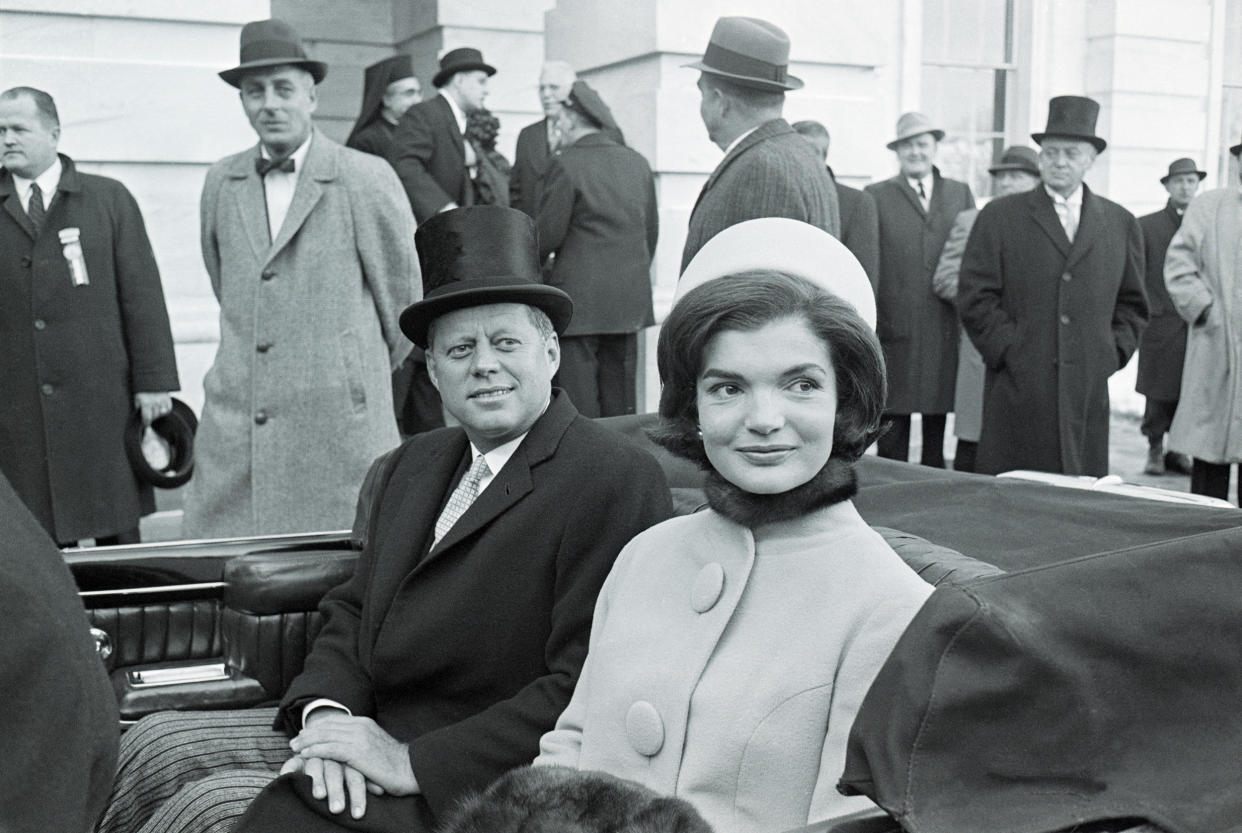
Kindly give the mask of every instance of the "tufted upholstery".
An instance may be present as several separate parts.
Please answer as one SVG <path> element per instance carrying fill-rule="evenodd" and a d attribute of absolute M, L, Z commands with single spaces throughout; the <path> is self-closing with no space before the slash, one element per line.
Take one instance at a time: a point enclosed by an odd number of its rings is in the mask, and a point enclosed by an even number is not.
<path fill-rule="evenodd" d="M 216 600 L 191 600 L 144 605 L 94 609 L 88 611 L 91 625 L 108 633 L 111 639 L 114 652 L 108 663 L 113 668 L 175 660 L 218 658 L 223 650 L 220 635 L 220 606 Z"/>

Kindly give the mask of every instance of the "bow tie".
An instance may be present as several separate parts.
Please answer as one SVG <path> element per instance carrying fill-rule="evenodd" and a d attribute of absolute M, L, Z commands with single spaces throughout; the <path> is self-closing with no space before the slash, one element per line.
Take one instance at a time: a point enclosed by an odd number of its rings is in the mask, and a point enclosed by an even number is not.
<path fill-rule="evenodd" d="M 255 160 L 255 166 L 257 173 L 261 178 L 271 171 L 276 170 L 288 173 L 294 172 L 295 168 L 295 161 L 292 157 L 288 157 L 280 159 L 267 159 L 260 157 Z"/>

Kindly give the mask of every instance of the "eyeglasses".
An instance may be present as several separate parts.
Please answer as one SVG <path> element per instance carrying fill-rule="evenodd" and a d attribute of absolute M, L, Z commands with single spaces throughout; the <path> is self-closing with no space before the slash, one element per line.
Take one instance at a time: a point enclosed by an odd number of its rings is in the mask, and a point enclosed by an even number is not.
<path fill-rule="evenodd" d="M 1039 158 L 1052 162 L 1057 162 L 1063 159 L 1067 161 L 1075 163 L 1080 162 L 1088 157 L 1088 152 L 1079 147 L 1057 148 L 1051 148 L 1045 147 L 1040 149 L 1039 154 Z"/>

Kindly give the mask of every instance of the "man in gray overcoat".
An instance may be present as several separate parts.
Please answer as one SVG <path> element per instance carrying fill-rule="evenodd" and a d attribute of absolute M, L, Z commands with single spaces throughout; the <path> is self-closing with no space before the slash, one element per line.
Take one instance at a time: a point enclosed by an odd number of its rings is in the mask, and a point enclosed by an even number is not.
<path fill-rule="evenodd" d="M 1164 280 L 1174 308 L 1189 325 L 1179 401 L 1169 434 L 1169 447 L 1192 456 L 1191 492 L 1227 499 L 1231 464 L 1242 463 L 1242 375 L 1238 371 L 1238 358 L 1242 353 L 1242 334 L 1238 333 L 1239 292 L 1242 287 L 1242 262 L 1237 241 L 1242 240 L 1242 194 L 1236 185 L 1208 191 L 1191 201 L 1165 255 Z M 1234 158 L 1242 158 L 1242 142 L 1229 148 Z"/>
<path fill-rule="evenodd" d="M 421 277 L 413 246 L 414 220 L 398 179 L 385 160 L 339 146 L 311 126 L 325 64 L 308 59 L 294 30 L 280 20 L 247 23 L 241 33 L 241 65 L 219 75 L 239 89 L 243 107 L 260 140 L 258 146 L 218 161 L 207 174 L 201 204 L 202 251 L 220 309 L 220 347 L 204 382 L 206 400 L 196 442 L 196 466 L 186 499 L 183 532 L 193 538 L 349 528 L 359 487 L 372 460 L 399 443 L 393 412 L 390 373 L 411 348 L 396 323 L 400 310 L 421 296 Z"/>

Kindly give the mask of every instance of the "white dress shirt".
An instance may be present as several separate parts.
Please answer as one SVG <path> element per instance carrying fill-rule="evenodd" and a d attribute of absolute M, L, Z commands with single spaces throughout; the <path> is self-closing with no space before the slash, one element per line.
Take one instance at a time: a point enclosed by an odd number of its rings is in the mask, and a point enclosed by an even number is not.
<path fill-rule="evenodd" d="M 465 137 L 467 125 L 467 115 L 450 96 L 442 89 L 438 93 L 449 103 L 463 139 L 465 162 L 472 180 L 477 166 L 477 158 L 472 145 Z"/>
<path fill-rule="evenodd" d="M 298 177 L 304 165 L 312 139 L 308 137 L 291 155 L 295 166 L 292 172 L 276 170 L 269 171 L 263 178 L 269 228 L 270 240 L 275 241 L 291 204 L 296 187 Z M 260 156 L 265 159 L 272 158 L 266 147 L 260 144 Z"/>
<path fill-rule="evenodd" d="M 29 201 L 32 183 L 37 183 L 41 192 L 45 210 L 49 208 L 56 195 L 62 172 L 62 164 L 57 156 L 51 165 L 42 173 L 32 180 L 21 177 L 15 173 L 12 174 L 16 191 L 23 209 L 28 213 Z"/>
<path fill-rule="evenodd" d="M 1045 185 L 1045 190 L 1052 199 L 1055 211 L 1070 242 L 1074 240 L 1080 220 L 1083 195 L 1081 183 L 1068 198 L 1063 196 Z"/>
<path fill-rule="evenodd" d="M 925 212 L 929 209 L 933 189 L 934 177 L 930 174 L 923 177 L 907 177 L 908 183 L 918 196 L 920 188 L 920 183 L 923 185 L 924 193 L 919 199 Z"/>

